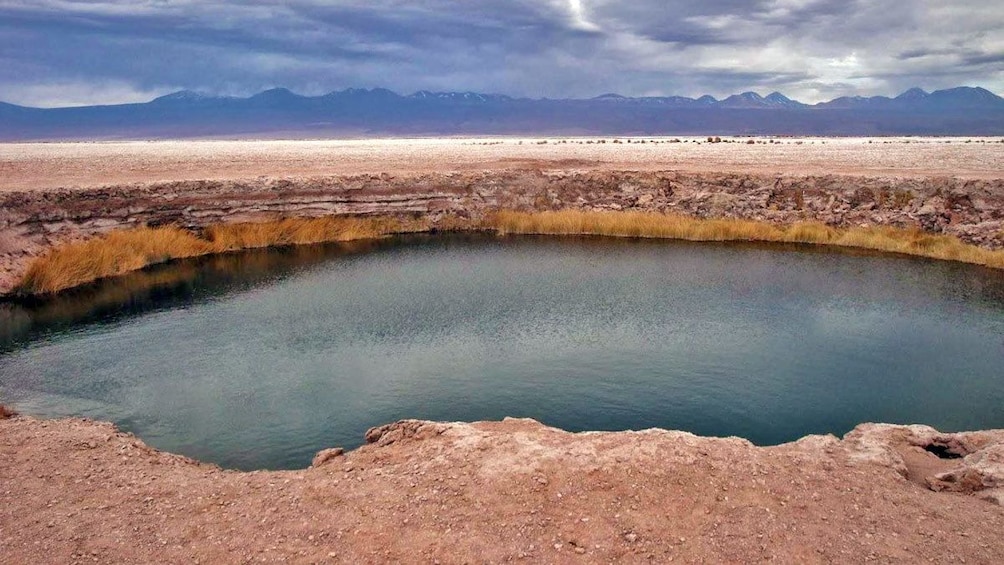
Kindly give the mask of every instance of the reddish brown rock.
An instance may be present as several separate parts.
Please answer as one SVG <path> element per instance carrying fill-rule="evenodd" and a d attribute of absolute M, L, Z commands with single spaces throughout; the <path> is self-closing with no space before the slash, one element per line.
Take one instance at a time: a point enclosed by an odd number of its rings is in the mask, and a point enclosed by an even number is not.
<path fill-rule="evenodd" d="M 340 448 L 333 448 L 322 450 L 316 454 L 312 461 L 311 467 L 319 467 L 336 458 L 344 455 L 344 449 L 339 447 Z"/>

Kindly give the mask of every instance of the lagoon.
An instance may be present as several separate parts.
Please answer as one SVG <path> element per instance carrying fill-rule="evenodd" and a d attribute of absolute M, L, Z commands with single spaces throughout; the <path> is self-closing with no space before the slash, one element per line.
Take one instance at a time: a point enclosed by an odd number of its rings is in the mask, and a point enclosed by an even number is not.
<path fill-rule="evenodd" d="M 666 428 L 720 436 L 737 435 L 766 446 L 817 433 L 843 434 L 859 422 L 926 423 L 944 431 L 1004 427 L 1004 272 L 975 266 L 907 257 L 793 245 L 725 244 L 581 237 L 508 237 L 438 234 L 353 243 L 253 251 L 170 263 L 37 302 L 0 304 L 0 400 L 28 414 L 47 417 L 80 416 L 111 421 L 155 447 L 236 469 L 305 468 L 316 451 L 330 446 L 357 447 L 369 427 L 405 418 L 474 421 L 516 415 L 573 431 Z"/>

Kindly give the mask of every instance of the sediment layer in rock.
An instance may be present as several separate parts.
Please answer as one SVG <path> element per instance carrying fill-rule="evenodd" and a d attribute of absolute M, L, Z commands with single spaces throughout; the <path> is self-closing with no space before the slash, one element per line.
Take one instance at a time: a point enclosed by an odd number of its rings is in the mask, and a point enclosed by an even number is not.
<path fill-rule="evenodd" d="M 113 562 L 118 563 L 365 562 L 747 562 L 765 560 L 794 563 L 877 562 L 999 563 L 1004 557 L 1004 507 L 1000 506 L 1004 482 L 1004 430 L 945 435 L 925 426 L 861 425 L 842 439 L 818 435 L 777 447 L 756 447 L 741 438 L 704 438 L 681 432 L 659 431 L 571 434 L 524 419 L 469 424 L 405 421 L 373 429 L 366 435 L 369 444 L 353 452 L 323 451 L 312 468 L 300 471 L 246 473 L 227 471 L 152 449 L 108 424 L 74 419 L 47 421 L 18 417 L 0 421 L 0 555 L 13 563 Z"/>
<path fill-rule="evenodd" d="M 544 171 L 537 169 L 393 176 L 388 174 L 327 177 L 206 181 L 182 181 L 97 188 L 7 192 L 0 194 L 0 293 L 9 291 L 32 258 L 57 245 L 133 226 L 175 224 L 195 230 L 216 223 L 346 214 L 357 215 L 389 214 L 426 216 L 434 220 L 449 216 L 476 217 L 498 209 L 529 210 L 575 209 L 594 210 L 636 210 L 673 212 L 701 218 L 738 218 L 784 223 L 812 220 L 843 227 L 881 225 L 916 226 L 933 233 L 945 233 L 990 250 L 1004 247 L 1004 180 L 937 178 L 887 178 L 840 175 L 801 176 L 659 171 Z"/>

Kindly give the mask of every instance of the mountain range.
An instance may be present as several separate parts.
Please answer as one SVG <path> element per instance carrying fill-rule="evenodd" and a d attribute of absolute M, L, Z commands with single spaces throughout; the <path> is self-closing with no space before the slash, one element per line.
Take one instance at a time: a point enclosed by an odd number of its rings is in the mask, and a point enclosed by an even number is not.
<path fill-rule="evenodd" d="M 749 91 L 719 100 L 711 96 L 624 97 L 613 93 L 586 99 L 532 99 L 471 92 L 417 92 L 406 97 L 386 89 L 349 89 L 318 96 L 302 96 L 284 88 L 275 88 L 245 98 L 212 96 L 190 91 L 175 92 L 146 103 L 43 109 L 0 103 L 0 141 L 230 137 L 310 138 L 317 137 L 410 135 L 688 135 L 1004 135 L 1004 99 L 981 87 L 960 87 L 929 92 L 915 87 L 895 97 L 843 97 L 811 106 L 776 92 L 763 96 Z"/>

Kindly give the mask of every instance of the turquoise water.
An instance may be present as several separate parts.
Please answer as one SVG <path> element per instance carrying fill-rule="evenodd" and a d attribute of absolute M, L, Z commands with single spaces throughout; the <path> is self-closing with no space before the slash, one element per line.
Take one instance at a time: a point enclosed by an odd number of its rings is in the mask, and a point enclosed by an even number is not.
<path fill-rule="evenodd" d="M 945 430 L 1004 427 L 1004 273 L 970 266 L 894 256 L 821 252 L 816 248 L 577 238 L 497 238 L 485 236 L 422 236 L 362 244 L 259 251 L 167 265 L 37 304 L 0 304 L 0 401 L 39 416 L 80 416 L 113 421 L 159 448 L 240 469 L 305 467 L 315 451 L 332 446 L 357 447 L 368 427 L 406 418 L 468 421 L 519 415 L 571 430 L 680 429 L 706 435 L 738 435 L 760 444 L 782 443 L 812 433 L 843 433 L 862 421 L 930 424 Z"/>

